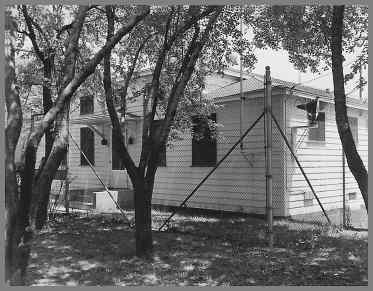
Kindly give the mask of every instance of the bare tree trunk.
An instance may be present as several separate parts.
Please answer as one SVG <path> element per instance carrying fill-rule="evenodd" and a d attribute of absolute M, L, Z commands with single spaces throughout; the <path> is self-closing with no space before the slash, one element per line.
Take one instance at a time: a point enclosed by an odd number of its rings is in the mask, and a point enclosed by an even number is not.
<path fill-rule="evenodd" d="M 5 281 L 10 282 L 17 263 L 15 258 L 17 247 L 14 237 L 16 226 L 18 195 L 18 187 L 15 169 L 14 156 L 22 125 L 22 112 L 18 89 L 15 84 L 16 79 L 15 72 L 15 50 L 14 46 L 16 37 L 16 22 L 7 10 L 5 28 L 6 28 L 5 47 L 5 92 L 7 115 L 7 122 L 5 130 L 5 148 L 6 152 L 5 161 L 5 217 L 6 221 L 5 242 Z"/>
<path fill-rule="evenodd" d="M 143 179 L 139 178 L 134 185 L 134 194 L 135 214 L 136 230 L 135 228 L 136 250 L 136 256 L 143 258 L 150 258 L 152 254 L 153 250 L 152 228 L 151 225 L 152 221 L 151 214 L 151 207 L 152 187 Z M 153 184 L 154 182 L 154 176 L 153 178 Z"/>
<path fill-rule="evenodd" d="M 333 9 L 332 34 L 331 41 L 332 64 L 335 104 L 336 121 L 339 134 L 348 165 L 359 186 L 367 210 L 368 212 L 368 173 L 358 152 L 352 135 L 347 115 L 346 98 L 344 84 L 343 62 L 342 47 L 343 20 L 344 16 L 344 6 L 334 6 Z"/>
<path fill-rule="evenodd" d="M 17 208 L 15 229 L 13 237 L 14 243 L 17 247 L 14 257 L 14 264 L 13 275 L 10 282 L 14 285 L 24 285 L 27 265 L 33 236 L 35 231 L 30 224 L 30 209 L 32 201 L 36 197 L 33 197 L 34 175 L 37 149 L 40 141 L 45 131 L 51 124 L 54 120 L 57 114 L 63 107 L 66 101 L 70 101 L 64 94 L 66 94 L 66 87 L 61 92 L 59 98 L 55 106 L 51 108 L 45 116 L 42 122 L 34 131 L 30 136 L 25 149 L 25 161 L 21 181 L 20 194 Z M 70 36 L 69 43 L 65 59 L 66 73 L 72 71 L 75 66 L 74 60 L 76 55 L 76 51 L 81 29 L 83 24 L 88 7 L 83 6 L 79 8 L 78 14 L 73 26 L 73 31 Z M 70 77 L 70 74 L 66 74 L 65 79 Z M 72 94 L 71 89 L 67 92 Z"/>
<path fill-rule="evenodd" d="M 53 105 L 51 95 L 51 90 L 50 88 L 52 80 L 52 71 L 54 64 L 54 53 L 50 47 L 44 50 L 41 50 L 36 37 L 34 29 L 35 22 L 32 18 L 29 13 L 26 5 L 22 5 L 21 8 L 23 15 L 25 19 L 25 23 L 28 29 L 28 36 L 32 44 L 35 54 L 43 64 L 43 78 L 44 76 L 43 85 L 43 109 L 45 114 L 51 109 Z M 52 147 L 53 143 L 53 136 L 50 130 L 50 125 L 45 132 L 45 157 L 48 157 Z M 41 29 L 39 25 L 39 29 Z"/>
<path fill-rule="evenodd" d="M 111 70 L 110 66 L 111 52 L 110 48 L 106 53 L 104 57 L 104 64 L 103 83 L 105 94 L 105 99 L 108 112 L 111 120 L 112 126 L 113 138 L 119 141 L 119 149 L 121 153 L 121 157 L 129 175 L 132 181 L 135 181 L 137 178 L 137 169 L 131 157 L 128 152 L 124 141 L 124 137 L 122 133 L 121 126 L 117 114 L 113 101 L 113 96 L 111 80 Z M 107 43 L 109 43 L 113 37 L 114 33 L 114 27 L 115 7 L 108 5 L 105 7 L 108 24 L 107 33 Z"/>
<path fill-rule="evenodd" d="M 48 56 L 44 61 L 44 68 L 43 66 L 44 74 L 44 84 L 48 79 L 48 83 L 43 85 L 43 106 L 44 114 L 45 114 L 53 107 L 51 89 L 52 73 L 52 69 L 54 65 L 53 62 L 53 58 L 52 56 Z M 54 139 L 53 134 L 51 130 L 51 126 L 49 126 L 46 131 L 45 134 L 45 158 L 47 159 L 52 149 Z"/>
<path fill-rule="evenodd" d="M 166 143 L 171 125 L 173 121 L 180 98 L 193 72 L 197 60 L 204 46 L 216 20 L 221 11 L 221 8 L 217 8 L 210 18 L 208 24 L 199 41 L 197 41 L 200 31 L 198 27 L 195 29 L 195 33 L 184 58 L 182 66 L 171 90 L 169 97 L 165 119 L 162 126 L 162 130 L 157 133 L 153 132 L 151 124 L 154 117 L 156 103 L 153 103 L 152 111 L 149 115 L 151 120 L 144 120 L 144 122 L 149 122 L 148 126 L 144 126 L 143 131 L 150 127 L 150 132 L 148 136 L 143 134 L 143 138 L 147 139 L 143 142 L 138 174 L 140 176 L 134 181 L 135 203 L 136 237 L 136 255 L 140 257 L 149 258 L 153 251 L 151 209 L 151 204 L 155 177 L 159 155 L 159 150 L 162 145 Z M 153 96 L 153 102 L 157 102 L 155 96 Z M 144 178 L 142 178 L 145 172 L 146 165 L 146 173 Z M 153 91 L 158 88 L 152 88 Z"/>
<path fill-rule="evenodd" d="M 143 140 L 139 167 L 135 166 L 123 142 L 123 136 L 121 133 L 120 124 L 112 100 L 110 69 L 110 55 L 105 56 L 104 63 L 104 86 L 106 98 L 106 103 L 113 127 L 113 137 L 122 141 L 120 150 L 123 161 L 131 179 L 134 189 L 135 211 L 135 221 L 136 229 L 135 233 L 136 245 L 136 256 L 150 259 L 153 251 L 152 231 L 151 224 L 151 205 L 155 174 L 156 172 L 160 146 L 167 140 L 169 129 L 175 115 L 179 97 L 183 92 L 191 76 L 197 59 L 222 8 L 213 7 L 208 9 L 199 15 L 194 17 L 187 22 L 175 33 L 167 40 L 168 28 L 173 13 L 170 14 L 166 27 L 165 39 L 153 73 L 151 93 L 152 103 L 152 111 L 148 114 L 144 113 Z M 196 29 L 195 34 L 188 50 L 188 54 L 185 58 L 170 95 L 170 100 L 167 109 L 167 124 L 163 126 L 163 132 L 161 136 L 154 137 L 152 131 L 153 130 L 151 125 L 156 111 L 159 85 L 159 78 L 165 56 L 175 40 L 191 27 L 201 18 L 215 11 L 214 15 L 210 18 L 207 27 L 202 35 L 201 40 L 197 41 L 199 34 L 199 29 Z M 107 10 L 108 24 L 108 41 L 110 38 L 113 23 L 110 23 L 111 15 L 110 10 Z M 130 78 L 131 74 L 126 77 Z"/>
<path fill-rule="evenodd" d="M 88 6 L 80 6 L 75 19 L 72 23 L 67 47 L 65 53 L 64 73 L 63 84 L 55 104 L 45 115 L 40 125 L 32 132 L 25 148 L 25 161 L 20 192 L 20 197 L 16 214 L 15 229 L 12 236 L 12 243 L 18 246 L 15 254 L 13 254 L 14 260 L 12 272 L 17 271 L 17 278 L 13 283 L 21 286 L 24 282 L 31 243 L 35 230 L 36 223 L 30 224 L 30 207 L 32 202 L 39 199 L 33 190 L 34 183 L 34 171 L 37 149 L 41 139 L 56 117 L 70 101 L 71 97 L 88 76 L 92 74 L 106 53 L 114 47 L 119 42 L 121 38 L 132 30 L 150 11 L 149 7 L 140 13 L 131 17 L 127 24 L 122 26 L 118 31 L 103 48 L 99 50 L 83 69 L 75 77 L 75 67 L 76 57 L 78 50 L 78 42 L 87 11 L 91 8 Z M 49 165 L 52 169 L 56 167 L 56 162 Z"/>
<path fill-rule="evenodd" d="M 58 135 L 55 139 L 52 149 L 48 158 L 46 161 L 44 166 L 34 187 L 33 193 L 35 191 L 34 197 L 39 197 L 33 201 L 32 206 L 31 219 L 33 226 L 36 230 L 40 230 L 44 225 L 46 221 L 48 212 L 48 206 L 50 198 L 50 193 L 51 185 L 53 181 L 55 175 L 63 159 L 66 155 L 68 146 L 67 115 L 68 106 L 67 105 L 64 114 L 64 118 L 61 125 L 58 125 Z"/>

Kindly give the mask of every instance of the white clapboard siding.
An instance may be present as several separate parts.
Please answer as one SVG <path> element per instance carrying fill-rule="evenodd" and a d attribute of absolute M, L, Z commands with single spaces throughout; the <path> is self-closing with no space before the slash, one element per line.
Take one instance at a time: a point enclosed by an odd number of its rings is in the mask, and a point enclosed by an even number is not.
<path fill-rule="evenodd" d="M 100 136 L 94 132 L 95 140 L 95 163 L 94 168 L 98 175 L 107 186 L 115 186 L 113 181 L 112 172 L 112 128 L 109 120 L 109 116 L 106 109 L 106 105 L 102 96 L 94 95 L 94 113 L 85 115 L 84 118 L 92 116 L 91 120 L 94 120 L 94 126 L 104 135 L 108 142 L 108 145 L 102 145 Z M 69 155 L 69 172 L 73 179 L 70 188 L 73 189 L 92 189 L 104 187 L 89 166 L 80 166 L 80 153 L 72 141 L 70 142 Z M 127 137 L 134 137 L 134 144 L 128 146 L 128 150 L 135 163 L 138 163 L 140 153 L 138 149 L 141 144 L 141 132 L 142 124 L 140 120 L 130 119 L 127 125 Z M 142 100 L 141 96 L 137 98 L 132 98 L 132 92 L 139 89 L 145 83 L 141 82 L 132 84 L 127 93 L 128 100 L 127 104 L 126 113 L 141 116 L 143 111 L 142 104 Z M 80 147 L 80 127 L 84 127 L 84 124 L 79 124 L 80 115 L 79 98 L 75 99 L 75 109 L 71 113 L 72 124 L 70 130 L 73 137 Z M 126 180 L 126 186 L 131 187 L 128 177 L 123 175 Z M 102 112 L 107 118 L 101 120 Z M 99 117 L 94 116 L 101 113 Z"/>
<path fill-rule="evenodd" d="M 93 189 L 103 187 L 97 178 L 92 170 L 89 166 L 81 166 L 80 162 L 81 160 L 81 153 L 72 140 L 69 147 L 69 173 L 72 177 L 72 182 L 70 185 L 70 189 Z M 104 183 L 109 183 L 111 173 L 108 169 L 110 153 L 109 149 L 109 145 L 102 145 L 101 142 L 102 138 L 98 134 L 94 133 L 95 141 L 95 152 L 94 159 L 95 161 L 94 166 L 95 170 Z M 80 148 L 80 129 L 83 125 L 74 124 L 70 129 L 71 135 Z M 109 136 L 111 127 L 102 125 L 103 126 L 98 126 L 100 131 L 103 132 L 105 136 Z"/>
<path fill-rule="evenodd" d="M 248 212 L 262 214 L 265 210 L 265 188 L 264 131 L 262 119 L 244 140 L 243 154 L 238 145 L 235 149 L 192 197 L 186 204 L 190 207 Z M 167 150 L 167 167 L 159 167 L 156 176 L 153 198 L 153 203 L 167 205 L 179 205 L 213 167 L 192 167 L 192 146 L 190 134 L 184 134 L 183 140 L 174 142 L 173 147 Z M 219 161 L 240 137 L 239 127 L 240 103 L 237 97 L 237 101 L 224 104 L 224 108 L 217 111 L 217 122 L 223 125 L 219 130 L 219 135 L 217 145 L 217 160 Z M 281 139 L 274 134 L 273 151 L 273 180 L 275 215 L 284 215 L 283 180 L 283 155 Z M 247 129 L 263 111 L 263 99 L 250 99 L 246 101 L 243 131 Z M 282 102 L 279 98 L 273 101 L 274 112 L 281 123 Z"/>
<path fill-rule="evenodd" d="M 325 209 L 342 208 L 343 195 L 342 176 L 343 178 L 342 157 L 342 148 L 336 125 L 334 108 L 334 104 L 325 104 L 322 111 L 325 111 L 325 141 L 308 141 L 308 131 L 301 143 L 293 142 L 293 145 L 297 144 L 296 153 L 298 158 L 314 189 Z M 304 193 L 311 191 L 301 172 L 288 151 L 286 151 L 287 192 L 289 212 L 289 215 L 306 214 L 312 212 L 319 212 L 321 209 L 314 198 L 313 206 L 304 206 Z M 358 117 L 358 141 L 357 148 L 365 165 L 367 166 L 368 144 L 367 111 L 348 108 L 348 116 Z M 286 98 L 286 114 L 287 134 L 289 139 L 294 141 L 295 137 L 291 135 L 290 125 L 293 126 L 304 124 L 305 118 L 305 112 L 296 108 L 299 103 L 307 102 L 305 100 L 292 98 Z M 353 192 L 357 193 L 356 201 L 348 201 L 348 203 L 356 205 L 362 203 L 362 198 L 356 182 L 346 164 L 345 168 L 346 174 L 346 185 L 345 183 L 346 194 Z M 304 129 L 298 129 L 297 136 L 298 141 Z"/>

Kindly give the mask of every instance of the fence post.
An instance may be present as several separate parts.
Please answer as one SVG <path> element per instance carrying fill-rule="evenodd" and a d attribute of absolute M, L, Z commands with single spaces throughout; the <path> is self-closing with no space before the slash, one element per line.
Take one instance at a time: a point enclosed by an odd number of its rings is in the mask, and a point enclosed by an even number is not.
<path fill-rule="evenodd" d="M 69 174 L 69 149 L 70 151 L 69 145 L 69 141 L 70 127 L 69 129 L 70 123 L 70 108 L 69 103 L 66 107 L 66 118 L 67 142 L 66 161 L 65 169 L 66 173 L 65 178 L 65 183 L 64 200 L 65 212 L 68 213 L 69 213 L 70 204 L 69 203 Z"/>
<path fill-rule="evenodd" d="M 265 171 L 266 185 L 266 212 L 268 228 L 268 240 L 269 248 L 272 249 L 273 247 L 273 214 L 272 191 L 272 120 L 271 116 L 272 108 L 271 84 L 270 67 L 266 65 L 265 70 L 265 97 L 264 104 L 265 120 L 264 124 L 265 140 L 265 157 L 266 167 Z"/>
<path fill-rule="evenodd" d="M 346 208 L 345 183 L 345 156 L 344 151 L 342 146 L 342 186 L 343 204 L 343 223 L 343 228 L 345 228 L 347 227 L 346 222 Z"/>

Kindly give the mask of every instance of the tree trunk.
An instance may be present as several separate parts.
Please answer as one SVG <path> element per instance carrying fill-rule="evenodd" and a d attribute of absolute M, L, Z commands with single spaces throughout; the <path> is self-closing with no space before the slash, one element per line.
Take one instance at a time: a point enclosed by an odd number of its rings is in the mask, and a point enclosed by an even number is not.
<path fill-rule="evenodd" d="M 44 226 L 47 216 L 48 207 L 50 196 L 51 185 L 55 175 L 61 163 L 67 152 L 68 144 L 68 127 L 67 121 L 69 109 L 69 104 L 66 104 L 61 121 L 56 120 L 56 130 L 58 134 L 54 140 L 54 143 L 51 151 L 34 185 L 31 215 L 32 227 L 39 231 Z"/>
<path fill-rule="evenodd" d="M 151 204 L 152 190 L 148 183 L 146 183 L 144 179 L 139 178 L 134 185 L 134 193 L 135 215 L 135 223 L 136 227 L 135 231 L 136 247 L 136 256 L 147 259 L 151 258 L 153 251 L 152 227 L 151 210 Z"/>
<path fill-rule="evenodd" d="M 18 89 L 15 84 L 16 79 L 15 70 L 15 50 L 14 46 L 16 37 L 15 31 L 17 25 L 15 19 L 11 16 L 9 11 L 6 11 L 6 18 L 5 27 L 6 31 L 5 44 L 5 94 L 7 114 L 7 119 L 5 131 L 5 204 L 5 281 L 9 282 L 15 270 L 15 257 L 17 249 L 17 245 L 15 241 L 15 234 L 17 214 L 18 192 L 18 188 L 14 160 L 14 156 L 22 125 L 22 112 Z"/>
<path fill-rule="evenodd" d="M 57 171 L 67 151 L 67 145 L 66 141 L 62 138 L 58 138 L 55 143 L 44 167 L 35 186 L 34 192 L 38 192 L 38 201 L 35 201 L 35 209 L 32 215 L 32 219 L 36 230 L 40 230 L 44 225 L 47 218 L 48 206 L 50 198 L 50 191 L 52 182 Z"/>
<path fill-rule="evenodd" d="M 33 184 L 34 176 L 34 170 L 36 155 L 36 148 L 31 144 L 26 148 L 25 159 L 25 167 L 22 173 L 20 194 L 17 208 L 15 228 L 13 238 L 16 249 L 13 258 L 13 265 L 14 265 L 12 277 L 10 279 L 10 283 L 13 285 L 24 285 L 25 276 L 31 240 L 33 236 L 32 232 L 29 226 L 29 214 L 31 202 L 31 195 L 30 195 Z"/>
<path fill-rule="evenodd" d="M 334 6 L 333 11 L 332 33 L 331 42 L 332 64 L 335 104 L 336 122 L 343 149 L 345 153 L 347 162 L 350 170 L 357 182 L 364 200 L 367 211 L 368 211 L 368 173 L 358 152 L 352 135 L 347 115 L 346 98 L 344 84 L 343 62 L 342 47 L 343 18 L 344 16 L 344 6 Z"/>
<path fill-rule="evenodd" d="M 53 57 L 49 56 L 44 60 L 44 68 L 43 66 L 44 74 L 43 96 L 43 106 L 44 114 L 45 114 L 51 109 L 53 105 L 52 101 L 51 92 L 52 71 L 53 65 Z M 47 159 L 52 149 L 54 137 L 53 138 L 53 133 L 51 130 L 51 126 L 50 126 L 46 129 L 45 136 L 45 158 Z M 47 79 L 48 80 L 47 84 L 45 84 Z"/>

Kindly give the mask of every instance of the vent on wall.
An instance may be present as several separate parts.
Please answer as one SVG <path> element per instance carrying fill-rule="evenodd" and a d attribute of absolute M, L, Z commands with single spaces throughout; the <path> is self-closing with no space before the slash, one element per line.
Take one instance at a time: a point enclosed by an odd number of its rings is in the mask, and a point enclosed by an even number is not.
<path fill-rule="evenodd" d="M 348 200 L 355 200 L 357 195 L 356 196 L 356 192 L 351 192 L 349 193 L 348 194 Z"/>
<path fill-rule="evenodd" d="M 309 192 L 304 192 L 304 206 L 312 206 L 313 204 L 313 193 Z"/>

